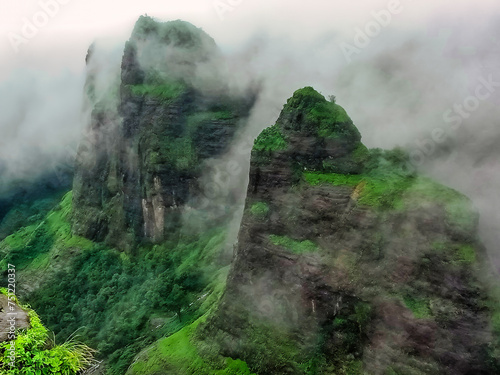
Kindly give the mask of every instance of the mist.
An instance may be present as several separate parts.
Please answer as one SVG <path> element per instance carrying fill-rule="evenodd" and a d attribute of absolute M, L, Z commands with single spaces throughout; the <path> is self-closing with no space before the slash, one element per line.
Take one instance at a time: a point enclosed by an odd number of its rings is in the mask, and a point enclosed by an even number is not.
<path fill-rule="evenodd" d="M 499 236 L 496 229 L 500 227 L 500 199 L 496 193 L 500 185 L 500 162 L 497 145 L 500 138 L 498 127 L 500 70 L 498 66 L 500 5 L 493 1 L 472 2 L 468 1 L 413 2 L 409 1 L 365 1 L 362 5 L 339 1 L 284 2 L 242 1 L 193 1 L 188 4 L 165 1 L 122 2 L 117 13 L 116 3 L 73 0 L 61 6 L 51 21 L 15 53 L 7 33 L 20 33 L 25 16 L 29 20 L 39 9 L 39 2 L 29 1 L 22 7 L 7 6 L 2 18 L 0 34 L 5 35 L 0 47 L 3 59 L 0 77 L 0 149 L 1 187 L 5 190 L 13 181 L 28 180 L 51 169 L 59 163 L 67 163 L 76 148 L 87 118 L 84 109 L 85 56 L 90 43 L 107 37 L 109 42 L 101 43 L 103 51 L 115 51 L 101 61 L 110 73 L 119 68 L 119 56 L 137 18 L 144 13 L 162 20 L 184 19 L 203 29 L 215 40 L 227 62 L 226 68 L 235 79 L 228 84 L 240 89 L 259 83 L 261 92 L 247 125 L 227 155 L 213 162 L 212 167 L 229 173 L 219 183 L 221 197 L 230 190 L 242 200 L 246 191 L 250 147 L 253 139 L 263 128 L 274 124 L 285 101 L 298 88 L 311 85 L 325 95 L 335 95 L 339 104 L 344 107 L 360 131 L 367 146 L 386 148 L 401 146 L 410 150 L 412 166 L 469 196 L 481 213 L 480 232 L 492 261 L 500 268 Z M 227 170 L 227 163 L 230 159 L 239 164 Z M 482 99 L 477 98 L 476 89 L 481 86 Z M 484 81 L 491 83 L 484 89 Z"/>
<path fill-rule="evenodd" d="M 0 131 L 2 135 L 0 142 L 0 194 L 5 193 L 11 184 L 26 181 L 33 181 L 45 173 L 49 173 L 55 171 L 65 159 L 72 156 L 72 150 L 76 145 L 81 114 L 81 92 L 83 81 L 83 75 L 74 75 L 67 72 L 53 76 L 38 70 L 18 69 L 11 77 L 0 84 L 0 94 L 2 105 L 0 120 Z"/>

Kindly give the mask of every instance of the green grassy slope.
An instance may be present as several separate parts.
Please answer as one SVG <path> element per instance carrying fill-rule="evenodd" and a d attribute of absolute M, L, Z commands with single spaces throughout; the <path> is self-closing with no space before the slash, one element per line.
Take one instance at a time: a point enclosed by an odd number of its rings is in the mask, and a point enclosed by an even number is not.
<path fill-rule="evenodd" d="M 219 262 L 219 255 L 225 247 L 225 228 L 213 228 L 202 233 L 180 234 L 177 241 L 167 241 L 159 245 L 142 245 L 129 254 L 73 235 L 71 231 L 72 196 L 70 191 L 54 209 L 38 220 L 20 229 L 0 242 L 1 265 L 5 268 L 8 263 L 15 264 L 24 299 L 30 302 L 46 323 L 47 327 L 55 332 L 57 341 L 63 341 L 77 331 L 83 341 L 99 351 L 98 358 L 107 359 L 110 374 L 123 374 L 136 354 L 143 348 L 157 339 L 177 331 L 204 314 L 217 299 L 223 288 L 228 266 Z"/>

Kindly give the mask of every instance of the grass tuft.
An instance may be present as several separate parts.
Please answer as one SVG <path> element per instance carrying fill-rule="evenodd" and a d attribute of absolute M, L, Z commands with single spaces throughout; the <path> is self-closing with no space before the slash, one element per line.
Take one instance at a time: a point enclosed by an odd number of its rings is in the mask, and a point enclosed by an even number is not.
<path fill-rule="evenodd" d="M 293 253 L 300 254 L 317 251 L 319 249 L 316 244 L 309 240 L 300 241 L 294 240 L 288 236 L 284 236 L 270 235 L 269 238 L 273 245 L 282 247 L 293 252 Z"/>
<path fill-rule="evenodd" d="M 404 296 L 403 301 L 408 309 L 410 309 L 415 317 L 419 319 L 426 319 L 431 318 L 432 315 L 429 306 L 429 302 L 422 298 L 418 298 L 410 296 Z"/>
<path fill-rule="evenodd" d="M 281 132 L 278 125 L 276 124 L 263 130 L 254 142 L 253 150 L 260 151 L 265 151 L 270 152 L 287 149 L 287 143 Z"/>
<path fill-rule="evenodd" d="M 260 219 L 261 219 L 265 218 L 268 214 L 270 210 L 270 209 L 267 203 L 263 202 L 258 202 L 254 204 L 253 204 L 250 209 L 251 214 Z"/>
<path fill-rule="evenodd" d="M 179 82 L 171 82 L 173 83 L 158 84 L 156 85 L 152 84 L 148 84 L 130 85 L 129 87 L 133 95 L 138 96 L 148 96 L 153 97 L 159 99 L 163 101 L 169 101 L 174 99 L 178 97 L 186 90 L 186 86 Z"/>

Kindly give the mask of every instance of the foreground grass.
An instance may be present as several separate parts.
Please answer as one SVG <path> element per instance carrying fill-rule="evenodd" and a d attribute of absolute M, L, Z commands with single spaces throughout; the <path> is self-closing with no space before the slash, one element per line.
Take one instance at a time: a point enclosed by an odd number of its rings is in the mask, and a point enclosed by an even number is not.
<path fill-rule="evenodd" d="M 26 305 L 20 305 L 18 299 L 7 293 L 6 288 L 1 288 L 0 292 L 11 299 L 14 299 L 17 305 L 27 312 L 30 325 L 28 329 L 17 331 L 14 341 L 15 355 L 14 366 L 11 366 L 11 359 L 9 358 L 11 345 L 11 341 L 0 343 L 0 374 L 21 375 L 27 374 L 46 375 L 50 374 L 59 375 L 73 375 L 79 373 L 95 364 L 94 357 L 95 351 L 86 345 L 75 341 L 72 339 L 67 341 L 60 345 L 56 345 L 51 339 L 49 332 L 44 326 L 35 311 L 31 309 Z"/>

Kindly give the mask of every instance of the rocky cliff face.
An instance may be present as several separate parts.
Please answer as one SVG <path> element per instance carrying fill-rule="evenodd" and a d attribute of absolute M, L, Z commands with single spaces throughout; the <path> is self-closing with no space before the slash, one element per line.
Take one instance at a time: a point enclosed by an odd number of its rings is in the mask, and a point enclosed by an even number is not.
<path fill-rule="evenodd" d="M 87 62 L 89 69 L 87 90 L 92 110 L 87 139 L 80 147 L 74 182 L 74 202 L 73 229 L 76 234 L 124 248 L 141 239 L 158 242 L 165 238 L 169 232 L 178 227 L 182 211 L 186 204 L 204 193 L 198 181 L 204 169 L 204 161 L 224 153 L 240 125 L 248 115 L 255 98 L 254 92 L 233 94 L 225 82 L 229 81 L 228 73 L 223 71 L 224 63 L 213 40 L 201 30 L 183 21 L 159 23 L 146 16 L 139 19 L 130 40 L 126 44 L 122 62 L 120 82 L 105 94 L 99 92 L 93 65 L 93 50 L 89 51 Z"/>
<path fill-rule="evenodd" d="M 487 292 L 477 275 L 486 270 L 483 250 L 477 239 L 476 227 L 477 217 L 467 198 L 426 178 L 404 171 L 405 154 L 400 151 L 367 150 L 360 141 L 360 134 L 343 109 L 309 87 L 295 92 L 288 101 L 275 125 L 263 131 L 257 139 L 253 150 L 247 200 L 227 289 L 217 310 L 196 337 L 208 357 L 215 351 L 224 356 L 243 359 L 257 374 L 493 374 L 498 372 L 492 352 L 491 312 Z"/>

